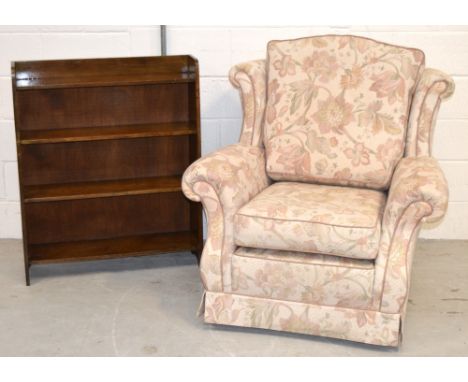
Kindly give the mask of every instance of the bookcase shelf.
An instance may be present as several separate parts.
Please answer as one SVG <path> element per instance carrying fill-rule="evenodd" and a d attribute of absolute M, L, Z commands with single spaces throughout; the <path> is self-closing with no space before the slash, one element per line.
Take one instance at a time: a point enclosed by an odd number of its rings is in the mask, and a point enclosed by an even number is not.
<path fill-rule="evenodd" d="M 21 132 L 19 143 L 24 145 L 29 144 L 64 143 L 65 142 L 78 142 L 104 140 L 166 136 L 193 135 L 197 133 L 195 122 L 175 122 L 171 123 L 163 123 L 134 125 L 93 127 L 43 130 L 33 130 Z"/>
<path fill-rule="evenodd" d="M 171 252 L 190 251 L 199 256 L 203 247 L 201 206 L 186 199 L 181 190 L 181 177 L 186 167 L 200 156 L 200 118 L 198 61 L 190 56 L 149 57 L 15 62 L 12 66 L 12 74 L 21 203 L 26 284 L 30 284 L 30 268 L 32 264 L 53 262 L 93 260 Z"/>
<path fill-rule="evenodd" d="M 24 203 L 56 201 L 120 196 L 170 192 L 177 192 L 181 191 L 181 176 L 173 176 L 171 177 L 161 177 L 134 179 L 130 179 L 90 182 L 55 184 L 24 186 Z"/>
<path fill-rule="evenodd" d="M 187 250 L 187 248 L 196 248 L 196 236 L 190 231 L 184 231 L 182 232 L 175 232 L 154 234 L 140 235 L 98 240 L 89 240 L 30 245 L 29 250 L 32 254 L 31 259 L 32 264 L 82 260 L 94 260 L 106 258 L 111 258 L 144 255 L 149 251 L 171 252 Z"/>

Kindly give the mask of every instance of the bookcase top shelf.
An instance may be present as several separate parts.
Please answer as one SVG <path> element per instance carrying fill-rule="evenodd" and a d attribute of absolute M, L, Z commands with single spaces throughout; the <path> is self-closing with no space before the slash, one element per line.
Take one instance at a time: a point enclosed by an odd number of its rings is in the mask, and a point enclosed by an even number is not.
<path fill-rule="evenodd" d="M 176 56 L 91 59 L 36 61 L 18 61 L 12 64 L 12 74 L 17 90 L 38 89 L 72 88 L 83 87 L 116 86 L 139 85 L 165 83 L 175 83 L 194 82 L 196 78 L 196 70 L 197 60 L 189 55 Z"/>

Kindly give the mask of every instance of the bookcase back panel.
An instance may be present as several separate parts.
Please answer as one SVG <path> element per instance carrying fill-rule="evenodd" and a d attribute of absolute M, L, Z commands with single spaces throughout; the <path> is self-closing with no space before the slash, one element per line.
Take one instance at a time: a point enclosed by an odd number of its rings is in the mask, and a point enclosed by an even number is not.
<path fill-rule="evenodd" d="M 23 160 L 29 164 L 23 168 L 23 184 L 28 185 L 79 182 L 163 176 L 181 175 L 190 163 L 190 136 L 172 136 L 170 137 L 142 138 L 125 140 L 121 139 L 101 141 L 44 144 L 40 145 L 25 145 L 22 150 Z"/>
<path fill-rule="evenodd" d="M 189 91 L 190 84 L 184 83 L 177 84 L 157 84 L 126 86 L 116 86 L 84 88 L 36 89 L 17 92 L 16 98 L 18 113 L 18 121 L 20 130 L 41 130 L 124 125 L 154 123 L 179 122 L 190 120 Z"/>
<path fill-rule="evenodd" d="M 190 230 L 190 204 L 181 192 L 144 195 L 137 195 L 51 202 L 33 203 L 25 204 L 25 215 L 30 223 L 27 234 L 29 243 L 33 244 L 42 243 L 75 241 L 100 239 L 154 233 L 163 233 Z M 54 227 L 53 231 L 50 227 Z"/>

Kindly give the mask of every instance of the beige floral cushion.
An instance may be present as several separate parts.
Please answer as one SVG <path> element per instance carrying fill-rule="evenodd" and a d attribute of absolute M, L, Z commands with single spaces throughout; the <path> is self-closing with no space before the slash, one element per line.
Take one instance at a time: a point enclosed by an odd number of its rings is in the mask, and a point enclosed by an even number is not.
<path fill-rule="evenodd" d="M 247 247 L 315 253 L 362 259 L 374 259 L 378 253 L 380 237 L 382 216 L 386 199 L 385 194 L 379 191 L 355 188 L 288 182 L 278 182 L 266 188 L 237 212 L 234 218 L 234 230 L 235 244 Z"/>
<path fill-rule="evenodd" d="M 388 188 L 395 165 L 403 154 L 410 103 L 418 78 L 424 67 L 424 53 L 419 50 L 390 45 L 355 36 L 320 36 L 286 41 L 273 41 L 268 44 L 268 78 L 267 107 L 265 115 L 264 142 L 267 155 L 267 171 L 270 177 L 276 180 L 307 181 L 326 184 L 349 185 L 379 189 Z"/>

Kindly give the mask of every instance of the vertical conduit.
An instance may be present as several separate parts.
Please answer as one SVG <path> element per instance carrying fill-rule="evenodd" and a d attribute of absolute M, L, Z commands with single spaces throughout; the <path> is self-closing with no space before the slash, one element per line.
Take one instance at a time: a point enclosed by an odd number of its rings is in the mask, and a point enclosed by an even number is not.
<path fill-rule="evenodd" d="M 166 27 L 165 25 L 161 25 L 160 28 L 160 32 L 161 50 L 161 56 L 165 56 L 167 55 L 166 38 Z"/>

